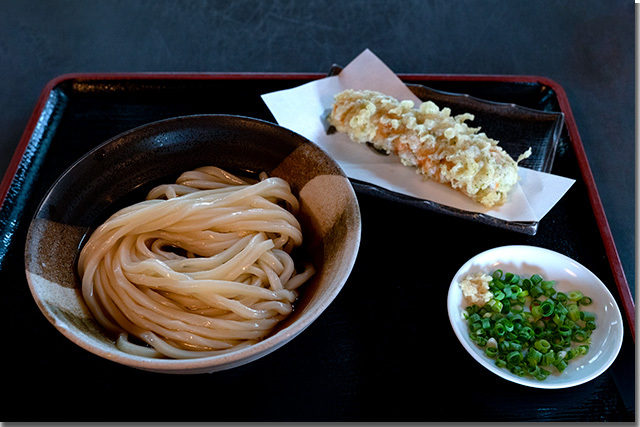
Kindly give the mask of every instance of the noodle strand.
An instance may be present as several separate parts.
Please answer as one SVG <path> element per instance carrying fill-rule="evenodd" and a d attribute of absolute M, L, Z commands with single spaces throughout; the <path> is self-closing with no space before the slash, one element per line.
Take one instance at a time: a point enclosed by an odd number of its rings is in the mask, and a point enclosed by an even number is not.
<path fill-rule="evenodd" d="M 174 183 L 157 186 L 148 193 L 147 199 L 116 212 L 92 234 L 80 253 L 78 265 L 84 299 L 100 325 L 117 336 L 116 345 L 123 351 L 145 357 L 194 358 L 221 354 L 253 344 L 266 337 L 280 321 L 290 314 L 298 294 L 296 289 L 311 278 L 315 271 L 311 264 L 306 264 L 302 272 L 297 272 L 291 252 L 303 242 L 302 228 L 296 217 L 300 204 L 286 181 L 261 174 L 258 182 L 240 178 L 216 167 L 204 167 L 183 173 Z"/>

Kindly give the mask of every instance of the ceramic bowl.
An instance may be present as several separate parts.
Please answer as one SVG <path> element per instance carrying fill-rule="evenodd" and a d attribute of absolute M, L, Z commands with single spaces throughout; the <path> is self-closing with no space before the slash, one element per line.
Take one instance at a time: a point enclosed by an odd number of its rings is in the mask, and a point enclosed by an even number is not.
<path fill-rule="evenodd" d="M 219 115 L 199 115 L 174 118 L 152 123 L 123 133 L 95 148 L 72 165 L 54 184 L 41 203 L 31 223 L 26 242 L 25 257 L 26 276 L 33 296 L 42 313 L 66 337 L 92 353 L 121 364 L 149 371 L 169 373 L 202 373 L 232 368 L 257 359 L 277 349 L 302 332 L 330 305 L 349 277 L 359 249 L 361 226 L 359 206 L 351 184 L 338 165 L 321 149 L 300 135 L 271 123 L 246 117 Z M 95 322 L 82 297 L 76 270 L 76 259 L 83 241 L 93 229 L 118 209 L 140 200 L 156 184 L 175 178 L 182 172 L 204 165 L 217 166 L 234 173 L 256 173 L 263 171 L 288 181 L 301 201 L 300 219 L 305 237 L 304 249 L 311 257 L 317 270 L 312 280 L 303 286 L 293 312 L 269 336 L 253 346 L 217 356 L 184 360 L 154 359 L 130 355 L 119 350 L 110 336 Z"/>
<path fill-rule="evenodd" d="M 585 267 L 567 256 L 544 248 L 517 245 L 499 247 L 480 253 L 472 258 L 461 267 L 452 280 L 448 294 L 448 310 L 450 322 L 455 333 L 463 346 L 476 361 L 495 374 L 512 382 L 535 388 L 552 389 L 571 387 L 588 382 L 606 371 L 617 357 L 623 341 L 623 327 L 621 313 L 611 293 L 601 280 Z M 546 280 L 556 280 L 556 291 L 568 293 L 573 290 L 578 290 L 592 298 L 593 303 L 584 309 L 596 313 L 597 328 L 592 332 L 589 352 L 585 355 L 572 359 L 565 370 L 560 373 L 553 366 L 549 370 L 553 372 L 543 382 L 533 378 L 516 376 L 506 369 L 497 367 L 493 359 L 488 358 L 484 353 L 484 349 L 478 346 L 469 338 L 468 325 L 461 315 L 466 306 L 459 284 L 463 277 L 471 273 L 484 272 L 490 275 L 496 269 L 517 274 L 523 277 L 529 277 L 535 273 L 540 275 Z"/>

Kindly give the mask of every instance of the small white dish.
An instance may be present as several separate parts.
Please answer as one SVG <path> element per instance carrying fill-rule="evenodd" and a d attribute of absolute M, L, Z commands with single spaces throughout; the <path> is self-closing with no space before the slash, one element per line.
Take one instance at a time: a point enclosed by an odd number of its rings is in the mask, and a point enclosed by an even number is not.
<path fill-rule="evenodd" d="M 606 371 L 617 357 L 623 341 L 623 326 L 621 313 L 612 295 L 605 285 L 587 268 L 566 256 L 547 249 L 530 246 L 503 246 L 480 253 L 465 263 L 454 276 L 449 289 L 447 302 L 449 318 L 454 331 L 463 346 L 477 362 L 495 374 L 507 380 L 529 387 L 548 389 L 567 388 L 588 382 Z M 462 314 L 466 306 L 459 283 L 462 278 L 468 274 L 482 271 L 489 274 L 498 269 L 528 277 L 535 273 L 539 274 L 546 280 L 556 280 L 555 290 L 566 292 L 578 290 L 594 300 L 587 310 L 596 313 L 597 329 L 592 332 L 589 352 L 585 355 L 573 359 L 561 374 L 553 367 L 552 372 L 544 381 L 515 375 L 506 369 L 495 366 L 495 361 L 484 355 L 484 349 L 476 345 L 468 336 L 468 326 Z"/>

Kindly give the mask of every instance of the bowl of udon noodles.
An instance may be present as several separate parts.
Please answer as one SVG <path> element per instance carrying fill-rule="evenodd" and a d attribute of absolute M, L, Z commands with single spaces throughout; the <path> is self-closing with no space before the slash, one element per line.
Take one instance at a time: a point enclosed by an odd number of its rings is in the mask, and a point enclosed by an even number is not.
<path fill-rule="evenodd" d="M 134 128 L 97 146 L 74 163 L 55 182 L 38 207 L 30 225 L 25 248 L 25 269 L 32 296 L 43 314 L 65 337 L 96 355 L 127 366 L 153 372 L 189 374 L 214 372 L 243 365 L 273 352 L 305 330 L 335 299 L 350 275 L 359 247 L 361 227 L 359 206 L 351 184 L 339 166 L 323 150 L 300 135 L 270 122 L 246 117 L 226 115 L 199 115 L 171 118 Z"/>

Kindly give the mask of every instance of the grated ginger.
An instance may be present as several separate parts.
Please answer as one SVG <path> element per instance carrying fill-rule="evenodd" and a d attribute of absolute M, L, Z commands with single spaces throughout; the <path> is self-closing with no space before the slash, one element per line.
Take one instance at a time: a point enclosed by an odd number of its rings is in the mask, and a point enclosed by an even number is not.
<path fill-rule="evenodd" d="M 482 272 L 468 275 L 462 279 L 462 280 L 459 284 L 462 290 L 465 299 L 469 305 L 475 305 L 482 307 L 486 303 L 493 298 L 493 294 L 489 289 L 489 285 L 492 281 L 492 277 Z"/>

